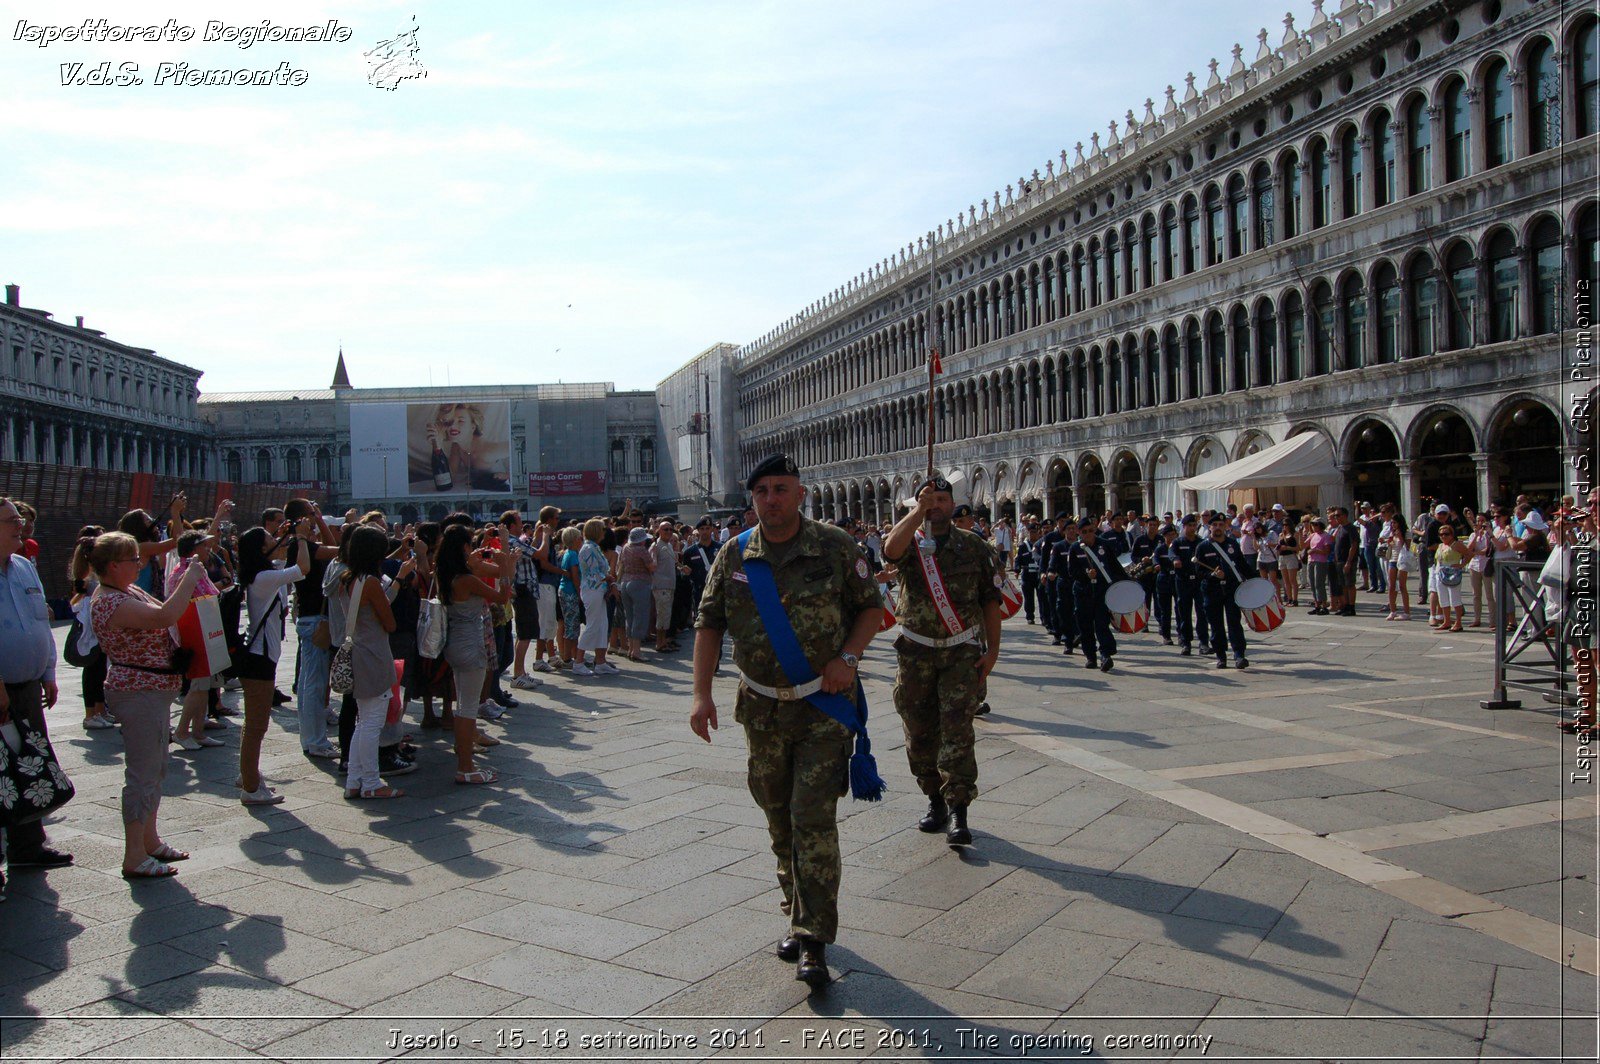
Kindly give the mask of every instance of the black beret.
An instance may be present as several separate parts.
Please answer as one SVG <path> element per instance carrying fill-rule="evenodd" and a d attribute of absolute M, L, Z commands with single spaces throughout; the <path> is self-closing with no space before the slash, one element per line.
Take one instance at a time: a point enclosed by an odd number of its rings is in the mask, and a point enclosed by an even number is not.
<path fill-rule="evenodd" d="M 1228 522 L 1230 519 L 1226 513 L 1217 512 L 1212 515 L 1209 523 L 1214 524 L 1219 521 Z"/>
<path fill-rule="evenodd" d="M 1182 525 L 1191 525 L 1199 523 L 1195 514 L 1187 514 L 1182 517 L 1181 522 Z"/>
<path fill-rule="evenodd" d="M 973 508 L 968 504 L 961 504 L 956 507 L 951 517 L 956 518 L 972 517 L 974 515 Z"/>
<path fill-rule="evenodd" d="M 949 480 L 939 475 L 935 475 L 925 482 L 923 488 L 931 486 L 935 491 L 947 493 L 951 493 L 953 489 Z"/>
<path fill-rule="evenodd" d="M 1088 529 L 1098 532 L 1098 520 L 1090 517 L 1084 517 L 1077 524 L 1080 529 Z"/>
<path fill-rule="evenodd" d="M 753 490 L 756 483 L 761 479 L 768 476 L 787 476 L 800 477 L 799 469 L 788 455 L 780 453 L 769 456 L 758 464 L 747 479 L 746 490 Z"/>
<path fill-rule="evenodd" d="M 710 516 L 700 518 L 695 527 L 698 528 L 717 528 L 716 523 Z"/>

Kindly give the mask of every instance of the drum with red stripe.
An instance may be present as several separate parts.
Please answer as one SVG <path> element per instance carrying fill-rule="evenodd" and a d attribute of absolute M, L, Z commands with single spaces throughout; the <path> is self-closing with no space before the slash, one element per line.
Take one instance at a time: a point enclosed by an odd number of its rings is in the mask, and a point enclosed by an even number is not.
<path fill-rule="evenodd" d="M 879 587 L 883 602 L 882 617 L 878 631 L 883 632 L 892 628 L 898 623 L 896 615 L 896 604 L 892 592 L 887 584 L 880 584 Z"/>
<path fill-rule="evenodd" d="M 1003 578 L 1000 588 L 1002 596 L 1001 611 L 1002 619 L 1008 619 L 1016 614 L 1022 607 L 1024 603 L 1024 596 L 1021 588 L 1013 576 L 1008 573 Z"/>
<path fill-rule="evenodd" d="M 1110 584 L 1104 596 L 1112 627 L 1123 633 L 1132 634 L 1144 631 L 1147 627 L 1150 613 L 1144 587 L 1133 580 L 1121 580 Z"/>
<path fill-rule="evenodd" d="M 1285 618 L 1286 610 L 1271 580 L 1259 577 L 1253 577 L 1242 582 L 1234 593 L 1234 603 L 1240 609 L 1243 620 L 1255 632 L 1269 632 L 1280 626 Z"/>

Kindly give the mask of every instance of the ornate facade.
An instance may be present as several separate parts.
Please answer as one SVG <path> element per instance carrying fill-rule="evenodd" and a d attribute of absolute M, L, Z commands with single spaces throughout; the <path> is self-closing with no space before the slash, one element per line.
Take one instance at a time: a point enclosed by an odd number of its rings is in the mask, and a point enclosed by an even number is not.
<path fill-rule="evenodd" d="M 1222 504 L 1223 494 L 1183 492 L 1177 482 L 1305 431 L 1327 436 L 1351 499 L 1395 500 L 1410 515 L 1426 497 L 1479 506 L 1527 491 L 1553 496 L 1571 483 L 1562 463 L 1566 418 L 1560 387 L 1566 353 L 1592 335 L 1589 298 L 1598 273 L 1596 203 L 1600 95 L 1594 7 L 1552 0 L 1352 0 L 1331 16 L 1320 1 L 1303 33 L 1289 17 L 1277 48 L 1263 29 L 1252 61 L 1236 45 L 1229 70 L 1212 61 L 1208 84 L 1174 91 L 1099 136 L 943 224 L 740 351 L 741 468 L 780 448 L 795 454 L 805 471 L 813 514 L 887 519 L 926 468 L 929 343 L 942 357 L 932 405 L 939 467 L 964 471 L 975 504 L 1047 514 L 1131 507 L 1163 512 Z"/>
<path fill-rule="evenodd" d="M 55 321 L 49 312 L 21 306 L 20 286 L 6 285 L 6 300 L 0 311 L 0 461 L 29 462 L 201 478 L 213 475 L 208 434 L 197 412 L 199 371 L 159 357 L 152 351 L 107 340 L 103 332 L 85 327 L 80 316 L 74 326 Z"/>

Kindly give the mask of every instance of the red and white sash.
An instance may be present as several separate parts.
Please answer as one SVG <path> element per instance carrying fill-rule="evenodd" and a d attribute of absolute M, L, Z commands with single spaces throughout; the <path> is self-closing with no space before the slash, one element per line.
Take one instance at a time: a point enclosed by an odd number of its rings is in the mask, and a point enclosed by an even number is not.
<path fill-rule="evenodd" d="M 950 636 L 961 636 L 967 629 L 961 620 L 953 605 L 934 556 L 935 551 L 922 549 L 924 534 L 920 531 L 916 532 L 917 548 L 916 553 L 932 598 L 940 616 Z"/>

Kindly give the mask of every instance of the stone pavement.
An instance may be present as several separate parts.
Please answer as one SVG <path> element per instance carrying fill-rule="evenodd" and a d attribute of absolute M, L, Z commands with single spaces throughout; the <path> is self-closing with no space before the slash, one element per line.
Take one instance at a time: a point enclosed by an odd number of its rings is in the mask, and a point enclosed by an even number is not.
<path fill-rule="evenodd" d="M 131 886 L 119 878 L 121 754 L 116 732 L 84 732 L 75 670 L 67 668 L 51 731 L 80 796 L 52 821 L 52 838 L 78 855 L 74 869 L 16 873 L 0 915 L 0 1054 L 8 1059 L 864 1059 L 1595 1059 L 1596 826 L 1594 785 L 1567 783 L 1577 744 L 1556 734 L 1548 707 L 1485 712 L 1490 639 L 1383 622 L 1366 610 L 1358 619 L 1293 617 L 1252 649 L 1249 672 L 1217 671 L 1146 636 L 1126 638 L 1112 675 L 1087 671 L 1015 618 L 980 734 L 976 845 L 961 855 L 913 827 L 924 803 L 909 778 L 890 697 L 893 651 L 881 636 L 866 663 L 876 751 L 893 793 L 883 804 L 840 803 L 846 867 L 833 987 L 812 996 L 770 952 L 783 930 L 763 820 L 746 791 L 728 671 L 717 685 L 724 726 L 709 748 L 688 733 L 688 651 L 605 679 L 552 678 L 498 727 L 497 786 L 456 788 L 441 732 L 420 732 L 421 770 L 396 781 L 410 796 L 395 802 L 345 802 L 327 764 L 300 756 L 293 713 L 276 712 L 263 770 L 288 801 L 252 811 L 235 802 L 233 746 L 172 756 L 162 814 L 167 838 L 195 854 L 175 880 Z"/>

